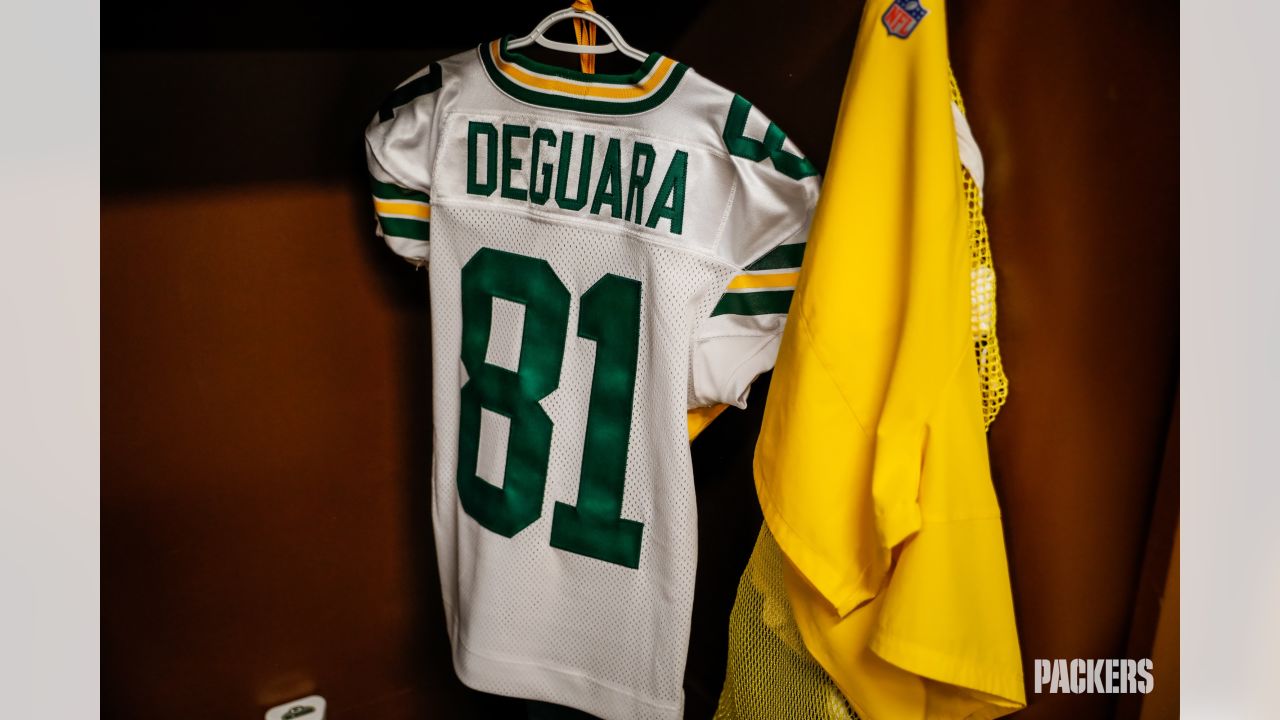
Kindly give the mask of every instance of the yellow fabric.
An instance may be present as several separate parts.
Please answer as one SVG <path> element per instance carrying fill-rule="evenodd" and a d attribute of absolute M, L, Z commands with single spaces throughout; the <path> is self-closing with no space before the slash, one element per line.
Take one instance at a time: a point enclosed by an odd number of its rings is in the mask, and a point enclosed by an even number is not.
<path fill-rule="evenodd" d="M 595 24 L 575 18 L 573 24 L 577 41 L 581 45 L 595 45 L 597 28 Z M 580 53 L 580 65 L 583 73 L 594 74 L 596 55 L 588 53 Z M 594 12 L 593 0 L 576 0 L 571 5 L 572 9 L 588 12 Z"/>
<path fill-rule="evenodd" d="M 857 716 L 831 677 L 804 647 L 783 580 L 783 558 L 766 525 L 761 531 L 739 585 L 729 624 L 729 642 L 725 681 L 714 720 L 843 720 Z M 995 291 L 993 277 L 979 270 L 991 270 L 991 257 L 979 189 L 967 171 L 964 175 L 966 195 L 970 200 L 968 224 L 971 265 L 971 305 L 974 309 L 971 331 L 977 356 L 975 366 L 982 380 L 982 409 L 986 426 L 995 418 L 1007 389 L 999 361 L 998 347 L 995 343 Z M 960 102 L 958 91 L 953 85 L 953 101 Z M 876 663 L 874 655 L 866 661 Z"/>
<path fill-rule="evenodd" d="M 997 717 L 1026 705 L 999 510 L 990 480 L 980 382 L 971 337 L 971 262 L 968 205 L 953 124 L 944 2 L 936 0 L 907 40 L 888 35 L 880 21 L 892 0 L 867 2 L 845 90 L 831 156 L 802 271 L 781 346 L 755 459 L 756 486 L 767 525 L 786 558 L 783 577 L 803 643 L 865 719 Z"/>
<path fill-rule="evenodd" d="M 689 437 L 690 441 L 694 440 L 705 428 L 729 406 L 726 404 L 715 405 L 715 406 L 696 408 L 689 410 L 687 416 Z"/>

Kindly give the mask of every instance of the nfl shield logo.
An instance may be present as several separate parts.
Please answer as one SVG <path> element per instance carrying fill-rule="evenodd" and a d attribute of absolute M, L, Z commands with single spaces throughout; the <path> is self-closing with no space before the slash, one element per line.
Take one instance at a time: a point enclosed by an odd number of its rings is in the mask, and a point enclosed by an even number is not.
<path fill-rule="evenodd" d="M 882 17 L 882 21 L 890 35 L 906 39 L 929 11 L 916 0 L 895 0 Z"/>

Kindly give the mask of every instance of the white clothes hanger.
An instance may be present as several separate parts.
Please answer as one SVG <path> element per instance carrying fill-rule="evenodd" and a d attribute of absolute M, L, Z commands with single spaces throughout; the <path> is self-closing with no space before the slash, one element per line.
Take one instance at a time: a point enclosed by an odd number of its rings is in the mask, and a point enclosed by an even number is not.
<path fill-rule="evenodd" d="M 567 8 L 552 13 L 543 19 L 530 34 L 508 42 L 507 47 L 513 49 L 526 46 L 534 43 L 550 49 L 566 52 L 592 54 L 603 54 L 617 51 L 630 58 L 642 62 L 648 59 L 649 55 L 627 44 L 617 29 L 600 14 Z M 545 32 L 553 25 L 563 20 L 577 18 L 593 24 L 603 31 L 612 42 L 599 45 L 581 45 L 550 40 L 545 37 Z"/>

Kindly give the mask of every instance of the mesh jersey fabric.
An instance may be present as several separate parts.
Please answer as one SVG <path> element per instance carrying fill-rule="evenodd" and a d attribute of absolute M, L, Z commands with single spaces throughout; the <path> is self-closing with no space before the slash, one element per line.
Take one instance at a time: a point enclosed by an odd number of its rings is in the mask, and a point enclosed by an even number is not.
<path fill-rule="evenodd" d="M 985 717 L 1001 716 L 1026 705 L 998 503 L 991 484 L 984 429 L 999 407 L 1005 385 L 994 338 L 994 286 L 983 224 L 973 224 L 980 215 L 980 198 L 965 178 L 966 143 L 956 137 L 964 116 L 954 102 L 946 50 L 944 2 L 931 3 L 927 16 L 906 39 L 886 32 L 881 20 L 894 3 L 878 0 L 864 9 L 820 205 L 776 369 L 755 458 L 756 483 L 768 531 L 782 552 L 781 577 L 803 645 L 864 719 Z"/>
<path fill-rule="evenodd" d="M 781 130 L 749 103 L 674 60 L 654 54 L 631 75 L 589 75 L 532 61 L 497 41 L 432 64 L 395 89 L 365 130 L 378 232 L 395 253 L 429 269 L 433 347 L 433 523 L 444 604 L 456 673 L 475 689 L 567 706 L 604 718 L 680 718 L 697 544 L 687 411 L 702 406 L 745 404 L 751 380 L 774 364 L 819 187 L 816 173 Z"/>

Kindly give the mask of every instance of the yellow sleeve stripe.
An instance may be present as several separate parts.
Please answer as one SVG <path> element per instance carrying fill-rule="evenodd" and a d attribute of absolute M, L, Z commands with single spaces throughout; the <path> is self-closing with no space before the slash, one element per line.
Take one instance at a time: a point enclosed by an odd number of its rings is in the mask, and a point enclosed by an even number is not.
<path fill-rule="evenodd" d="M 386 200 L 374 197 L 375 211 L 381 216 L 386 216 L 430 220 L 430 205 L 410 201 L 396 200 Z"/>
<path fill-rule="evenodd" d="M 799 272 L 757 274 L 741 274 L 733 278 L 726 289 L 731 290 L 769 288 L 790 288 L 795 286 L 798 280 Z"/>

